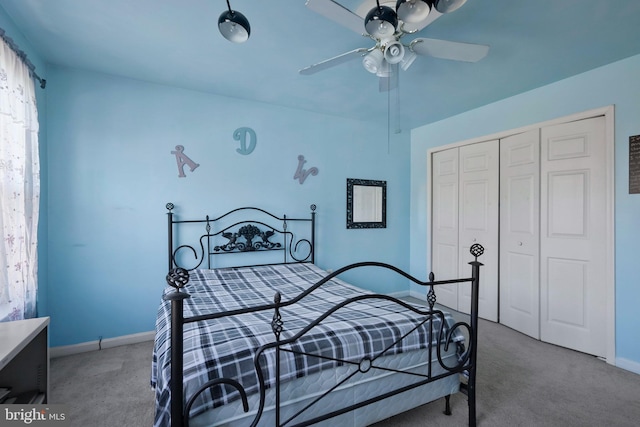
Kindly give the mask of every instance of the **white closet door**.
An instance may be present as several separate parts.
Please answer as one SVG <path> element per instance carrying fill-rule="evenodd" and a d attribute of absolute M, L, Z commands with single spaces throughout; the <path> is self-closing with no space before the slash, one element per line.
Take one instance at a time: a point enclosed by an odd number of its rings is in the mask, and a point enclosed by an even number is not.
<path fill-rule="evenodd" d="M 605 285 L 606 247 L 606 185 L 605 118 L 600 117 L 542 128 L 541 145 L 541 210 L 544 214 L 541 219 L 541 340 L 598 356 L 606 356 L 606 289 Z"/>
<path fill-rule="evenodd" d="M 436 280 L 444 280 L 458 278 L 458 149 L 454 148 L 433 154 L 432 159 L 432 268 Z M 457 285 L 443 285 L 436 289 L 437 302 L 456 310 L 458 309 L 458 290 Z"/>
<path fill-rule="evenodd" d="M 500 323 L 540 340 L 539 301 L 539 238 L 540 178 L 539 174 L 540 160 L 540 130 L 536 129 L 500 140 Z"/>
<path fill-rule="evenodd" d="M 498 318 L 498 268 L 499 180 L 499 140 L 494 140 L 481 143 L 467 145 L 459 148 L 459 241 L 459 268 L 458 273 L 460 277 L 470 277 L 471 269 L 468 263 L 474 260 L 468 250 L 475 243 L 483 244 L 485 250 L 480 260 L 484 265 L 480 272 L 479 307 L 479 317 L 496 322 Z M 468 314 L 471 301 L 471 287 L 466 284 L 460 284 L 458 292 L 458 310 Z"/>

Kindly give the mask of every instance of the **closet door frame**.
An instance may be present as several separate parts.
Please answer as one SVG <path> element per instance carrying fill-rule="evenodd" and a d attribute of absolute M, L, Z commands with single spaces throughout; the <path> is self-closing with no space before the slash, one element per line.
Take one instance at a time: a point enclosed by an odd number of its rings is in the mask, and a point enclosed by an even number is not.
<path fill-rule="evenodd" d="M 614 227 L 615 215 L 615 192 L 614 169 L 615 165 L 614 150 L 615 145 L 614 112 L 614 105 L 607 106 L 521 127 L 437 147 L 432 148 L 427 151 L 427 166 L 429 185 L 431 180 L 432 155 L 440 151 L 495 139 L 502 139 L 515 134 L 525 132 L 533 129 L 601 116 L 605 117 L 606 163 L 606 192 L 605 196 L 606 206 L 606 244 L 605 275 L 607 315 L 605 319 L 607 332 L 606 341 L 606 363 L 616 365 L 615 338 L 615 318 L 616 314 L 615 301 L 615 231 Z M 432 243 L 431 239 L 432 231 L 432 206 L 431 195 L 427 196 L 427 217 L 429 234 L 427 238 L 427 265 L 431 268 Z"/>

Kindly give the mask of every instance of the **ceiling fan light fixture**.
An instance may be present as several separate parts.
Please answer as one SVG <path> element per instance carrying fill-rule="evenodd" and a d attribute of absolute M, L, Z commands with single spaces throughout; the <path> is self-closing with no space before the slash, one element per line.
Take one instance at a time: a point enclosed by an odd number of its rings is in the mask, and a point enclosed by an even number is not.
<path fill-rule="evenodd" d="M 430 12 L 433 5 L 433 0 L 398 0 L 396 4 L 396 11 L 399 19 L 406 23 L 419 23 L 426 19 Z"/>
<path fill-rule="evenodd" d="M 392 70 L 390 64 L 386 62 L 383 62 L 383 63 L 379 69 L 377 70 L 376 75 L 378 77 L 384 78 L 388 78 L 392 75 Z"/>
<path fill-rule="evenodd" d="M 378 49 L 374 49 L 366 55 L 363 59 L 363 65 L 366 70 L 371 73 L 375 74 L 382 68 L 384 60 L 383 52 Z"/>
<path fill-rule="evenodd" d="M 467 0 L 435 0 L 434 2 L 436 10 L 441 13 L 444 14 L 452 12 L 456 10 L 466 3 Z"/>
<path fill-rule="evenodd" d="M 250 33 L 250 25 L 248 20 L 242 13 L 232 10 L 228 0 L 227 0 L 228 10 L 223 12 L 218 19 L 218 27 L 221 34 L 228 40 L 234 43 L 242 43 L 248 40 Z"/>
<path fill-rule="evenodd" d="M 386 45 L 384 52 L 384 59 L 390 64 L 396 64 L 402 61 L 404 56 L 405 50 L 403 45 L 399 41 L 395 41 Z"/>
<path fill-rule="evenodd" d="M 389 37 L 395 34 L 398 24 L 398 18 L 395 11 L 391 8 L 387 6 L 380 6 L 378 1 L 378 6 L 371 9 L 365 17 L 365 29 L 367 33 L 376 38 L 380 38 Z"/>

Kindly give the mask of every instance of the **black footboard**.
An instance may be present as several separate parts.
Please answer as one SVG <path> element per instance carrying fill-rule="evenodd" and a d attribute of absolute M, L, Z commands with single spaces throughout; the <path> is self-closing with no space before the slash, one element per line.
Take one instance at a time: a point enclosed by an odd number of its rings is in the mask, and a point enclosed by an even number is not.
<path fill-rule="evenodd" d="M 257 352 L 255 358 L 255 368 L 259 378 L 260 407 L 252 425 L 256 425 L 262 415 L 267 387 L 260 364 L 261 355 L 268 350 L 275 351 L 276 362 L 275 383 L 275 408 L 276 425 L 301 426 L 313 424 L 450 376 L 465 374 L 468 378 L 465 390 L 468 397 L 469 426 L 476 426 L 476 373 L 478 313 L 478 295 L 481 262 L 476 261 L 483 251 L 482 245 L 472 245 L 471 252 L 477 259 L 471 263 L 471 277 L 452 280 L 436 281 L 431 273 L 428 281 L 422 281 L 391 265 L 375 262 L 356 263 L 337 270 L 321 280 L 312 287 L 291 300 L 282 303 L 279 293 L 274 296 L 274 303 L 248 309 L 241 309 L 208 315 L 185 318 L 183 314 L 183 301 L 191 296 L 182 290 L 189 280 L 189 272 L 181 268 L 172 269 L 167 276 L 167 283 L 177 289 L 165 295 L 164 299 L 171 302 L 171 426 L 176 427 L 189 426 L 189 410 L 198 394 L 212 387 L 229 387 L 237 389 L 240 393 L 245 412 L 248 411 L 247 395 L 242 385 L 234 379 L 228 378 L 215 379 L 206 383 L 185 402 L 183 395 L 183 326 L 189 323 L 259 311 L 271 310 L 274 314 L 271 326 L 274 336 L 273 342 L 262 346 Z M 280 387 L 279 358 L 282 351 L 291 352 L 292 345 L 324 320 L 342 308 L 361 301 L 372 299 L 390 301 L 423 316 L 426 329 L 437 334 L 436 345 L 432 345 L 432 338 L 428 339 L 429 364 L 427 372 L 418 376 L 417 380 L 407 385 L 335 410 L 329 408 L 327 413 L 296 423 L 292 418 L 280 420 Z M 374 267 L 392 271 L 427 289 L 427 309 L 413 306 L 404 301 L 385 295 L 369 294 L 347 299 L 332 308 L 292 336 L 286 339 L 280 338 L 286 321 L 281 315 L 282 309 L 297 302 L 330 280 L 347 271 L 366 267 Z M 469 323 L 460 322 L 445 327 L 445 314 L 436 308 L 436 290 L 438 286 L 465 282 L 470 284 L 472 291 Z M 445 352 L 452 341 L 452 334 L 458 329 L 466 329 L 469 337 L 463 352 L 459 356 L 456 365 L 446 365 L 441 356 L 442 347 Z M 358 372 L 367 372 L 375 363 L 376 358 L 387 352 L 386 348 L 372 356 L 359 361 L 335 360 L 340 363 L 355 365 Z M 432 352 L 440 369 L 432 372 Z"/>

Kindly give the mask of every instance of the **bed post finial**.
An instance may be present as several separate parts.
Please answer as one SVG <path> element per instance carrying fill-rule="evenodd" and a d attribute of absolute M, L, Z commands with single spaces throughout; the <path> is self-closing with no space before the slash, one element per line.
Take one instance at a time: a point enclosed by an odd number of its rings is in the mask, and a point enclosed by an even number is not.
<path fill-rule="evenodd" d="M 470 252 L 475 258 L 475 262 L 479 261 L 478 260 L 478 257 L 482 255 L 484 252 L 484 247 L 478 243 L 474 243 L 470 248 Z"/>
<path fill-rule="evenodd" d="M 181 267 L 177 267 L 169 271 L 166 277 L 167 284 L 179 291 L 189 282 L 189 274 L 187 270 Z"/>

